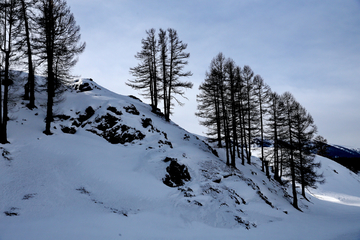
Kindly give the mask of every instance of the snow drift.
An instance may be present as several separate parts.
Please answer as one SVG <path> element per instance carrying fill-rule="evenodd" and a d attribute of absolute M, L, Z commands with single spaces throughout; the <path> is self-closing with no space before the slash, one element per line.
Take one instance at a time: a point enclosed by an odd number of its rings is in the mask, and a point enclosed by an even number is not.
<path fill-rule="evenodd" d="M 360 177 L 327 158 L 316 157 L 322 164 L 321 170 L 327 181 L 317 189 L 309 189 L 310 202 L 300 198 L 299 205 L 303 213 L 291 207 L 291 196 L 288 192 L 288 188 L 265 176 L 260 170 L 260 160 L 253 156 L 252 165 L 242 166 L 237 162 L 238 170 L 227 167 L 222 159 L 223 153 L 221 149 L 212 149 L 207 143 L 173 123 L 166 122 L 161 115 L 153 113 L 150 106 L 133 97 L 119 95 L 105 89 L 89 79 L 79 79 L 74 81 L 64 94 L 64 100 L 56 106 L 55 121 L 52 126 L 53 136 L 43 135 L 46 94 L 37 93 L 37 110 L 27 110 L 25 102 L 20 100 L 15 102 L 8 132 L 10 144 L 1 145 L 0 170 L 0 239 L 186 239 L 360 239 Z"/>

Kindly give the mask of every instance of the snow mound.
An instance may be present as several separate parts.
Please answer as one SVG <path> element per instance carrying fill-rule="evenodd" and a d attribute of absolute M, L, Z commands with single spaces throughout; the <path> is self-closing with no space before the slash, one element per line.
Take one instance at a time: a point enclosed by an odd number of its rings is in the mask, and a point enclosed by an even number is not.
<path fill-rule="evenodd" d="M 256 157 L 252 158 L 253 165 L 241 166 L 239 159 L 235 169 L 228 168 L 219 156 L 223 155 L 222 149 L 213 149 L 203 140 L 151 111 L 151 107 L 137 99 L 116 94 L 98 85 L 90 79 L 76 79 L 64 93 L 63 100 L 55 107 L 55 120 L 52 126 L 53 136 L 43 135 L 46 94 L 37 92 L 37 110 L 28 110 L 24 101 L 16 102 L 13 120 L 9 122 L 9 144 L 0 146 L 0 239 L 180 239 L 237 239 L 241 236 L 246 239 L 303 239 L 304 235 L 316 239 L 335 239 L 344 235 L 359 239 L 360 233 L 358 226 L 359 218 L 360 181 L 358 176 L 328 159 L 320 158 L 327 183 L 311 191 L 310 203 L 300 198 L 301 213 L 292 207 L 288 188 L 265 176 L 260 170 L 260 160 Z"/>

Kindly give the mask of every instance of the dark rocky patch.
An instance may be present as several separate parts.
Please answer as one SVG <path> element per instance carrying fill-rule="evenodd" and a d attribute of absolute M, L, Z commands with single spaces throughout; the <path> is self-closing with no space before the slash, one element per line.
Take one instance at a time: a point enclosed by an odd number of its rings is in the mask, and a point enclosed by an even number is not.
<path fill-rule="evenodd" d="M 140 99 L 132 95 L 129 95 L 129 97 L 139 101 L 142 102 Z"/>
<path fill-rule="evenodd" d="M 122 112 L 117 110 L 117 108 L 112 106 L 110 106 L 106 109 L 116 114 L 116 115 L 120 115 L 118 116 L 122 115 Z"/>
<path fill-rule="evenodd" d="M 208 188 L 204 191 L 206 194 L 213 193 L 219 194 L 221 191 L 218 189 L 212 188 L 214 187 L 210 187 Z"/>
<path fill-rule="evenodd" d="M 260 197 L 263 201 L 264 199 L 264 202 L 273 208 L 274 208 L 273 204 L 269 201 L 267 197 L 260 191 L 257 191 L 257 193 Z"/>
<path fill-rule="evenodd" d="M 216 150 L 211 147 L 210 145 L 203 141 L 203 142 L 207 147 L 210 152 L 217 157 L 219 157 L 219 156 Z"/>
<path fill-rule="evenodd" d="M 23 196 L 22 200 L 27 200 L 33 198 L 37 195 L 37 193 L 33 193 L 31 194 L 27 194 Z"/>
<path fill-rule="evenodd" d="M 96 88 L 97 89 L 101 89 L 94 84 L 92 82 L 91 84 L 87 82 L 83 82 L 83 80 L 80 84 L 78 79 L 73 85 L 74 89 L 79 91 L 80 92 L 92 91 L 92 90 Z M 88 79 L 88 81 L 93 82 L 93 80 L 92 79 Z"/>
<path fill-rule="evenodd" d="M 184 193 L 184 197 L 195 197 L 194 193 L 193 195 L 193 190 L 191 188 L 187 187 L 188 188 L 180 187 L 177 189 Z"/>
<path fill-rule="evenodd" d="M 75 190 L 79 191 L 81 194 L 90 195 L 90 192 L 85 189 L 84 187 L 81 187 Z"/>
<path fill-rule="evenodd" d="M 139 112 L 133 104 L 132 105 L 123 107 L 127 113 L 134 114 L 132 115 L 137 115 L 141 114 Z"/>
<path fill-rule="evenodd" d="M 165 169 L 168 173 L 163 179 L 163 183 L 168 186 L 171 187 L 177 187 L 182 186 L 184 185 L 186 181 L 190 181 L 191 178 L 188 169 L 185 165 L 181 164 L 178 163 L 176 159 L 172 159 L 169 166 Z"/>
<path fill-rule="evenodd" d="M 77 129 L 73 127 L 61 126 L 62 133 L 63 132 L 67 134 L 75 134 L 77 130 L 75 130 Z"/>
<path fill-rule="evenodd" d="M 155 129 L 154 128 L 152 124 L 152 119 L 150 118 L 144 118 L 146 119 L 142 118 L 141 121 L 142 119 L 142 125 L 145 129 L 146 128 L 150 126 L 151 126 L 151 129 Z"/>
<path fill-rule="evenodd" d="M 203 206 L 204 205 L 199 202 L 195 200 L 193 202 L 194 204 L 199 206 Z"/>
<path fill-rule="evenodd" d="M 213 182 L 218 183 L 222 182 L 221 181 L 221 178 L 213 180 Z"/>
<path fill-rule="evenodd" d="M 156 114 L 157 116 L 164 117 L 164 115 L 159 108 L 155 109 L 152 109 L 152 112 Z"/>
<path fill-rule="evenodd" d="M 79 127 L 81 126 L 81 123 L 76 119 L 75 119 L 72 124 L 72 126 Z"/>
<path fill-rule="evenodd" d="M 173 148 L 172 143 L 169 141 L 164 141 L 160 140 L 157 142 L 161 145 L 158 147 L 162 147 L 163 145 L 167 145 L 171 147 L 169 148 Z"/>
<path fill-rule="evenodd" d="M 12 157 L 9 156 L 11 155 L 10 152 L 5 149 L 6 148 L 0 147 L 0 150 L 2 150 L 2 155 L 5 160 L 10 161 L 12 160 Z"/>
<path fill-rule="evenodd" d="M 78 90 L 81 92 L 89 91 L 93 90 L 89 84 L 90 83 L 84 83 L 80 85 L 79 84 Z"/>
<path fill-rule="evenodd" d="M 130 143 L 136 140 L 141 140 L 146 137 L 142 132 L 124 124 L 121 124 L 121 119 L 109 113 L 105 115 L 97 117 L 92 125 L 92 127 L 87 129 L 86 130 L 104 138 L 109 142 L 113 144 L 121 144 Z"/>
<path fill-rule="evenodd" d="M 119 121 L 120 120 L 116 117 L 108 113 L 107 114 L 100 117 L 98 117 L 95 119 L 95 123 L 99 124 L 95 127 L 98 129 L 102 131 L 106 131 L 115 126 Z"/>
<path fill-rule="evenodd" d="M 102 135 L 107 141 L 113 144 L 118 144 L 118 143 L 122 144 L 129 143 L 133 142 L 135 140 L 141 140 L 146 136 L 139 131 L 133 128 L 131 128 L 125 125 L 120 125 L 122 126 L 114 127 L 116 128 L 106 130 Z M 121 130 L 121 131 L 118 130 L 122 129 Z"/>
<path fill-rule="evenodd" d="M 166 157 L 163 161 L 166 163 L 171 161 L 175 161 L 178 159 L 174 158 Z"/>
<path fill-rule="evenodd" d="M 98 204 L 104 207 L 104 208 L 109 210 L 113 213 L 122 215 L 127 217 L 128 216 L 128 212 L 124 210 L 120 210 L 116 208 L 110 207 L 105 205 L 104 202 L 96 200 L 97 199 L 92 198 L 91 201 L 96 204 Z M 83 194 L 90 196 L 91 196 L 91 193 L 84 188 L 85 187 L 81 187 L 75 190 L 79 191 L 82 195 Z"/>
<path fill-rule="evenodd" d="M 109 129 L 105 129 L 102 133 L 97 132 L 97 131 L 92 129 L 88 129 L 88 131 L 92 132 L 102 137 L 112 144 L 121 144 L 130 143 L 136 140 L 142 140 L 147 135 L 145 135 L 139 131 L 134 128 L 130 128 L 129 126 L 123 125 L 119 125 L 117 126 Z M 104 127 L 99 127 L 102 128 Z"/>
<path fill-rule="evenodd" d="M 236 221 L 241 225 L 245 227 L 245 228 L 249 230 L 251 227 L 255 227 L 256 229 L 257 225 L 255 223 L 251 223 L 248 221 L 244 220 L 240 217 L 238 216 L 234 216 L 235 221 Z"/>
<path fill-rule="evenodd" d="M 61 114 L 57 115 L 55 115 L 54 118 L 56 120 L 61 120 L 61 121 L 70 119 L 71 117 L 67 115 Z"/>
<path fill-rule="evenodd" d="M 19 216 L 18 209 L 19 211 L 19 208 L 13 207 L 11 207 L 9 211 L 5 211 L 4 214 L 7 216 Z"/>
<path fill-rule="evenodd" d="M 184 138 L 182 139 L 189 141 L 190 137 L 188 134 L 184 134 Z"/>
<path fill-rule="evenodd" d="M 78 121 L 82 123 L 89 119 L 90 118 L 95 114 L 95 111 L 90 105 L 87 109 L 86 107 L 85 114 L 81 115 L 79 115 L 78 120 Z"/>

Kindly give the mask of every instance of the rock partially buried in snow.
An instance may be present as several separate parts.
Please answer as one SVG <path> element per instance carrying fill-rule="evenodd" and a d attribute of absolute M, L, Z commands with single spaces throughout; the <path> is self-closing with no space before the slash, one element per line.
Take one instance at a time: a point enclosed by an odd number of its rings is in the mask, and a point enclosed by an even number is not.
<path fill-rule="evenodd" d="M 188 169 L 185 165 L 181 164 L 178 163 L 176 159 L 168 158 L 168 157 L 163 161 L 167 162 L 170 161 L 170 165 L 165 169 L 169 173 L 163 179 L 163 183 L 168 186 L 171 187 L 177 187 L 185 185 L 185 181 L 190 181 L 191 178 Z"/>
<path fill-rule="evenodd" d="M 76 79 L 72 85 L 74 89 L 80 91 L 80 92 L 91 91 L 95 89 L 100 89 L 94 81 L 90 78 L 91 79 Z"/>

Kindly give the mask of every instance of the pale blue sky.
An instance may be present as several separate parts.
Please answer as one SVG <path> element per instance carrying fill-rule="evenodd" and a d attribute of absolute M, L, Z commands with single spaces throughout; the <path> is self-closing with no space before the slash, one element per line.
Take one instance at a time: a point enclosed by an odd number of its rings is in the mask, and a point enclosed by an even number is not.
<path fill-rule="evenodd" d="M 87 42 L 87 47 L 74 70 L 74 74 L 92 78 L 101 85 L 115 92 L 125 95 L 139 95 L 125 84 L 126 80 L 133 77 L 129 74 L 129 68 L 136 66 L 137 62 L 134 56 L 141 48 L 141 39 L 145 37 L 145 30 L 152 28 L 175 28 L 181 40 L 187 44 L 190 55 L 189 63 L 185 70 L 193 71 L 193 76 L 185 80 L 194 82 L 194 89 L 186 91 L 189 101 L 185 100 L 185 107 L 176 107 L 172 120 L 189 131 L 200 134 L 206 130 L 199 125 L 194 114 L 196 110 L 196 94 L 212 58 L 219 52 L 223 52 L 226 57 L 231 57 L 240 66 L 249 65 L 255 73 L 261 75 L 265 81 L 272 89 L 280 94 L 289 90 L 301 104 L 312 114 L 319 131 L 331 143 L 348 145 L 360 148 L 360 15 L 360 0 L 314 0 L 310 1 L 246 0 L 217 1 L 213 0 L 187 0 L 183 1 L 167 0 L 131 0 L 112 1 L 108 0 L 67 0 L 77 22 L 81 26 L 82 40 Z"/>

